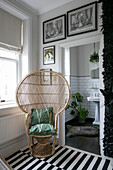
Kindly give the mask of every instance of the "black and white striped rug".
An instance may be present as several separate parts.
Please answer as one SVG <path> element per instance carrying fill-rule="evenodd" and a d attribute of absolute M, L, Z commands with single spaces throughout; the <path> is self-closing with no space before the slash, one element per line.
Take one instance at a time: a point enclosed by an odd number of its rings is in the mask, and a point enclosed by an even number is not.
<path fill-rule="evenodd" d="M 56 150 L 54 155 L 50 157 L 46 158 L 36 158 L 30 155 L 29 148 L 27 147 L 23 149 L 19 150 L 11 155 L 5 158 L 5 159 L 10 166 L 15 170 L 62 170 L 60 169 L 69 170 L 112 170 L 112 168 L 110 165 L 110 160 L 106 160 L 101 158 L 100 156 L 81 151 L 76 149 L 65 146 L 64 147 L 60 146 L 56 146 Z"/>

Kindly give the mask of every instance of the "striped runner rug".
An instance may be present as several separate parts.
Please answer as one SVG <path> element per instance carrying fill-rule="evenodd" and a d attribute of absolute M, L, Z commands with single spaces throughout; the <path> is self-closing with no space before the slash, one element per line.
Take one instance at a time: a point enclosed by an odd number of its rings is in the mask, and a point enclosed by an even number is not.
<path fill-rule="evenodd" d="M 55 154 L 50 157 L 46 158 L 36 158 L 30 155 L 29 148 L 27 147 L 24 148 L 19 150 L 11 155 L 5 158 L 5 159 L 10 166 L 15 170 L 112 170 L 112 168 L 110 165 L 110 160 L 104 159 L 102 159 L 99 155 L 95 155 L 90 153 L 79 150 L 66 146 L 62 147 L 57 145 L 55 149 Z"/>

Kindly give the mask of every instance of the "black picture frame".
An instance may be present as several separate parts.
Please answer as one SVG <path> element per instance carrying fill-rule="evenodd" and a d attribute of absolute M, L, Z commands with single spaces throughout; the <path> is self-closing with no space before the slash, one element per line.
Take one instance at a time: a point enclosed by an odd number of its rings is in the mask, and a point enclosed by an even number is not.
<path fill-rule="evenodd" d="M 95 2 L 88 4 L 84 6 L 82 6 L 78 8 L 71 10 L 67 12 L 67 34 L 68 38 L 70 36 L 74 36 L 76 35 L 90 32 L 98 30 L 97 29 L 97 3 L 95 0 Z"/>
<path fill-rule="evenodd" d="M 43 50 L 43 65 L 46 65 L 55 64 L 55 46 L 54 45 L 52 46 L 44 47 Z"/>
<path fill-rule="evenodd" d="M 51 19 L 44 22 L 43 23 L 43 44 L 44 44 L 60 40 L 66 39 L 66 16 L 65 14 L 60 16 L 59 16 Z"/>

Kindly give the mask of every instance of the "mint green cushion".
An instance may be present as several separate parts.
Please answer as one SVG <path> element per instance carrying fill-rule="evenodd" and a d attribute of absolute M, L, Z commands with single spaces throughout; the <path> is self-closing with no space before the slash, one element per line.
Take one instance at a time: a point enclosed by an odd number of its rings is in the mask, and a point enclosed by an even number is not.
<path fill-rule="evenodd" d="M 30 127 L 29 130 L 29 134 L 32 135 L 56 135 L 56 132 L 53 126 L 54 125 L 48 124 L 37 124 L 35 125 Z"/>
<path fill-rule="evenodd" d="M 31 121 L 30 126 L 36 125 L 37 124 L 46 123 L 53 124 L 53 108 L 51 107 L 47 108 L 46 110 L 46 108 L 40 109 L 31 109 Z"/>

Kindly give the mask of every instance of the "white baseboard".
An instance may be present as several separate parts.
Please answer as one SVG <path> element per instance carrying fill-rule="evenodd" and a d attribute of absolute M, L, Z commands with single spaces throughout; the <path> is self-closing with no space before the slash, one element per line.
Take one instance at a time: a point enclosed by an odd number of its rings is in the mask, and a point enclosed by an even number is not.
<path fill-rule="evenodd" d="M 26 146 L 27 144 L 28 146 L 26 134 L 23 135 L 13 140 L 7 142 L 1 145 L 0 146 L 0 156 L 1 154 L 4 158 L 5 157 L 11 154 L 19 149 L 20 149 Z"/>

